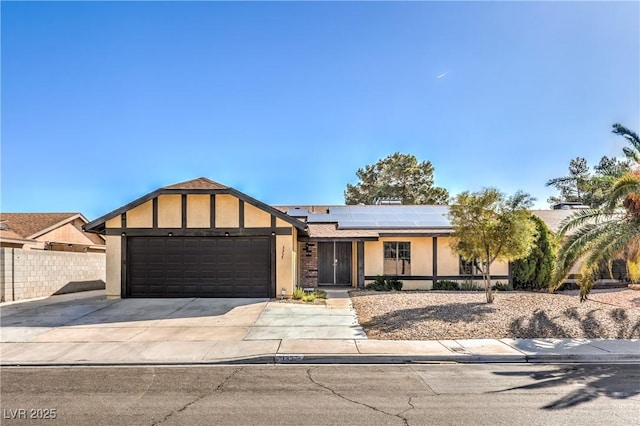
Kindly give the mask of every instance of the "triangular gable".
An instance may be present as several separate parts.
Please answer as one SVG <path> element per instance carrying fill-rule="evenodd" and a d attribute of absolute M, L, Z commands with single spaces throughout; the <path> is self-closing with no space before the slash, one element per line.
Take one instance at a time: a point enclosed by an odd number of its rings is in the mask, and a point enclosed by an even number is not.
<path fill-rule="evenodd" d="M 80 217 L 85 223 L 89 222 L 80 213 L 74 212 L 68 213 L 0 213 L 0 219 L 7 230 L 10 230 L 21 238 L 28 239 L 33 239 L 49 231 L 74 220 Z"/>
<path fill-rule="evenodd" d="M 269 213 L 274 216 L 279 218 L 301 230 L 305 228 L 305 224 L 292 217 L 287 215 L 281 211 L 251 197 L 239 191 L 206 178 L 202 177 L 193 180 L 179 183 L 160 188 L 133 201 L 93 221 L 86 224 L 83 229 L 88 232 L 100 233 L 104 231 L 106 222 L 152 199 L 164 194 L 229 194 L 234 196 L 241 200 Z"/>
<path fill-rule="evenodd" d="M 27 238 L 31 239 L 35 239 L 51 231 L 75 220 L 76 219 L 81 219 L 87 225 L 88 221 L 82 214 L 78 213 L 48 227 L 40 230 L 37 232 L 27 237 Z"/>

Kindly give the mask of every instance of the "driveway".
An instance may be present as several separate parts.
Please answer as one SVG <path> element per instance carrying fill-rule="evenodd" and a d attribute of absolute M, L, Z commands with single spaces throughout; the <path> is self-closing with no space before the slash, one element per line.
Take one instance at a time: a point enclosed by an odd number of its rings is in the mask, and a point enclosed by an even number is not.
<path fill-rule="evenodd" d="M 132 299 L 106 300 L 101 292 L 87 292 L 87 295 L 57 296 L 42 300 L 3 305 L 0 310 L 1 320 L 1 331 L 0 340 L 4 343 L 37 343 L 157 342 L 250 341 L 288 339 L 361 339 L 366 337 L 349 303 L 330 303 L 326 305 L 306 305 L 261 299 L 215 299 L 193 298 L 167 299 Z"/>

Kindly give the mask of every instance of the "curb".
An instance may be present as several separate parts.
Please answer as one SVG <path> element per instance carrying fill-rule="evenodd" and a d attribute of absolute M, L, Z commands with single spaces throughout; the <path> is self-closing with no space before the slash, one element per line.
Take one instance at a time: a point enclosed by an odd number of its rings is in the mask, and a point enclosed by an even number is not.
<path fill-rule="evenodd" d="M 313 364 L 412 364 L 429 363 L 433 364 L 444 363 L 474 364 L 509 363 L 589 363 L 593 364 L 608 363 L 640 364 L 640 356 L 631 354 L 589 355 L 579 355 L 575 354 L 559 355 L 459 355 L 444 356 L 440 355 L 357 355 L 307 354 L 288 354 L 286 355 L 262 355 L 249 357 L 204 361 L 142 361 L 120 362 L 92 362 L 88 361 L 70 362 L 1 362 L 0 367 L 15 367 L 19 368 L 40 367 L 119 367 L 142 366 L 185 366 L 230 365 L 290 365 Z"/>
<path fill-rule="evenodd" d="M 627 363 L 640 364 L 640 356 L 635 354 L 613 354 L 591 355 L 568 354 L 566 355 L 551 355 L 538 354 L 534 355 L 527 355 L 527 363 L 551 363 L 555 362 L 578 363 Z"/>

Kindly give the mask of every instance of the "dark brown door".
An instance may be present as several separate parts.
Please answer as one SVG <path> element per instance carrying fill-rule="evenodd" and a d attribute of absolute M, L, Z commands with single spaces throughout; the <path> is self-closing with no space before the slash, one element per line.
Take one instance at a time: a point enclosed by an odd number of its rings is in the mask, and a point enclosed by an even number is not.
<path fill-rule="evenodd" d="M 318 283 L 321 285 L 334 284 L 334 242 L 318 242 Z"/>
<path fill-rule="evenodd" d="M 320 242 L 318 245 L 318 281 L 320 285 L 351 285 L 352 246 L 350 242 Z"/>
<path fill-rule="evenodd" d="M 229 237 L 217 238 L 207 237 L 130 237 L 127 246 L 127 297 L 270 297 L 270 239 L 266 237 L 243 238 Z"/>

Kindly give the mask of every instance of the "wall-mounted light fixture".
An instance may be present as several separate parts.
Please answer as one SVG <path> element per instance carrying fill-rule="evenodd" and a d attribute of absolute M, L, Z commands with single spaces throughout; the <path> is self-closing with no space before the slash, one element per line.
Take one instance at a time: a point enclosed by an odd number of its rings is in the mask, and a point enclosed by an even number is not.
<path fill-rule="evenodd" d="M 229 232 L 225 232 L 225 234 L 223 234 L 227 237 L 230 235 Z"/>
<path fill-rule="evenodd" d="M 171 233 L 170 231 L 168 234 L 169 237 L 172 237 L 173 235 L 172 231 Z"/>
<path fill-rule="evenodd" d="M 122 232 L 121 236 L 124 237 L 126 236 L 126 233 L 124 232 Z"/>
<path fill-rule="evenodd" d="M 274 232 L 273 230 L 271 233 L 272 236 L 275 236 L 276 234 L 275 230 Z"/>

